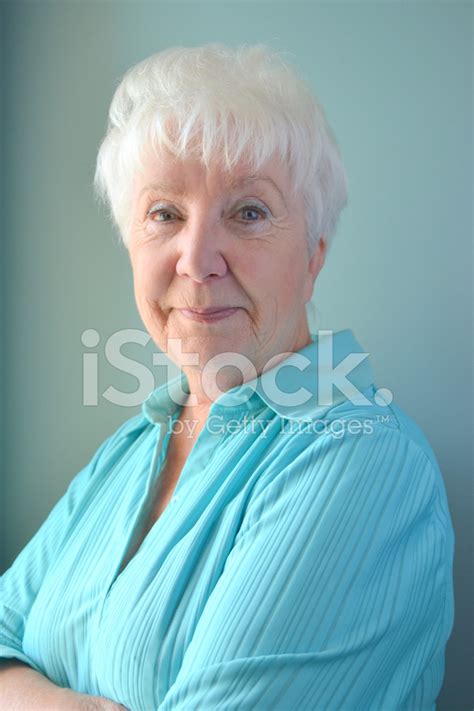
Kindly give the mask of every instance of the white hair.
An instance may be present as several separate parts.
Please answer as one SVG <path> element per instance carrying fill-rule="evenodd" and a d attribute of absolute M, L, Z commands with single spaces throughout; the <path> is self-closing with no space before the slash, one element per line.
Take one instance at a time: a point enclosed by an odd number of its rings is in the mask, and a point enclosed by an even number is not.
<path fill-rule="evenodd" d="M 115 92 L 110 107 L 107 131 L 98 153 L 94 184 L 96 196 L 107 205 L 125 245 L 128 241 L 131 213 L 132 184 L 135 172 L 142 169 L 142 159 L 151 148 L 158 154 L 163 147 L 179 158 L 197 157 L 207 168 L 214 159 L 222 162 L 226 170 L 230 170 L 243 158 L 249 161 L 249 167 L 256 172 L 277 153 L 291 171 L 294 193 L 303 194 L 308 244 L 311 253 L 321 237 L 326 240 L 326 252 L 331 244 L 339 214 L 347 202 L 347 181 L 339 150 L 323 109 L 299 75 L 278 54 L 262 44 L 231 49 L 217 42 L 199 47 L 174 47 L 155 54 L 133 66 L 126 72 Z"/>

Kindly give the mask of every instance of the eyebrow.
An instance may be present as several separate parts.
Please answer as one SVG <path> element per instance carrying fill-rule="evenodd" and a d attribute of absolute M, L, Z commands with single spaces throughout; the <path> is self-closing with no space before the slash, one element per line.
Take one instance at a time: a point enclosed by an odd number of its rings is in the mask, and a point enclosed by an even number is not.
<path fill-rule="evenodd" d="M 158 190 L 171 193 L 177 195 L 186 195 L 188 191 L 184 188 L 178 186 L 174 183 L 170 181 L 155 181 L 146 185 L 141 189 L 139 193 L 139 198 L 145 193 L 152 190 Z"/>
<path fill-rule="evenodd" d="M 139 194 L 139 198 L 146 192 L 153 190 L 164 191 L 179 196 L 183 196 L 187 195 L 189 191 L 185 188 L 177 185 L 171 181 L 164 180 L 150 183 L 142 188 Z M 263 174 L 257 174 L 233 179 L 229 184 L 229 188 L 233 189 L 241 185 L 259 181 L 268 183 L 276 190 L 286 207 L 285 199 L 281 190 L 272 178 Z"/>
<path fill-rule="evenodd" d="M 286 207 L 286 202 L 281 190 L 272 178 L 263 174 L 254 174 L 256 175 L 241 177 L 243 178 L 237 178 L 230 182 L 230 187 L 233 188 L 251 182 L 260 181 L 269 183 L 278 193 Z"/>

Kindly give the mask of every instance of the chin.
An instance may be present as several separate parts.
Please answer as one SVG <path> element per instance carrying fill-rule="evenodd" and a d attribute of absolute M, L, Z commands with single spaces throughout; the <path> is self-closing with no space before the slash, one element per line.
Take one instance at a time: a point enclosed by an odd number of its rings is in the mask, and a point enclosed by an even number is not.
<path fill-rule="evenodd" d="M 181 348 L 183 352 L 190 353 L 198 353 L 199 359 L 197 367 L 204 367 L 210 359 L 225 352 L 235 352 L 240 354 L 242 351 L 242 336 L 234 331 L 216 333 L 184 334 L 182 333 L 175 337 L 181 338 Z"/>

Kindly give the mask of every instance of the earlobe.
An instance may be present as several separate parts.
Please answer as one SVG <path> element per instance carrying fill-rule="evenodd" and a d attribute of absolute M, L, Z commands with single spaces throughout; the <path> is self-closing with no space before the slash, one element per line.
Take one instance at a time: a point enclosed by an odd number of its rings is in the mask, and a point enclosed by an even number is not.
<path fill-rule="evenodd" d="M 317 245 L 315 247 L 309 263 L 309 270 L 313 280 L 313 284 L 324 264 L 326 253 L 326 240 L 324 236 L 321 236 L 318 241 Z"/>
<path fill-rule="evenodd" d="M 316 279 L 324 264 L 326 249 L 326 242 L 324 237 L 321 237 L 314 249 L 312 255 L 309 260 L 308 269 L 307 292 L 305 302 L 306 303 L 311 300 Z"/>

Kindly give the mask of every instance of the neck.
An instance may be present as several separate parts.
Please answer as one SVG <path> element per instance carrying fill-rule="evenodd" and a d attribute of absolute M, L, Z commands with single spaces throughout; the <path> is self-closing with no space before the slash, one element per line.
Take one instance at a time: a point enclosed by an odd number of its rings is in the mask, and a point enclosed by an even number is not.
<path fill-rule="evenodd" d="M 222 367 L 218 371 L 207 372 L 204 380 L 202 376 L 202 369 L 189 367 L 184 369 L 188 383 L 190 393 L 184 405 L 187 411 L 203 415 L 205 419 L 212 404 L 224 392 L 255 378 L 255 373 L 259 376 L 263 371 L 269 359 L 272 359 L 271 367 L 275 367 L 280 362 L 286 358 L 288 352 L 298 352 L 312 341 L 306 318 L 293 338 L 289 343 L 276 344 L 278 350 L 269 356 L 266 361 L 255 363 L 246 371 L 242 371 L 231 365 Z M 190 395 L 194 397 L 190 403 Z"/>

